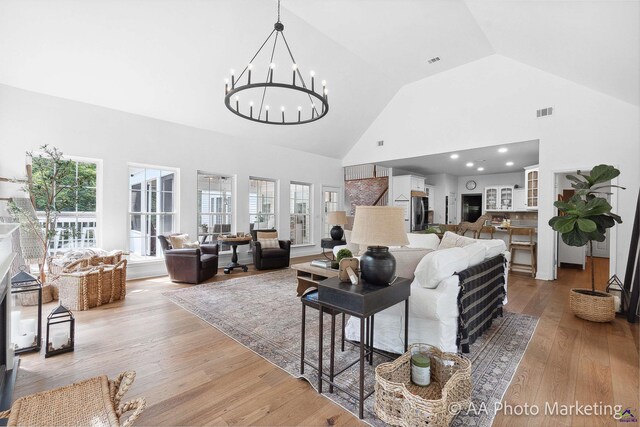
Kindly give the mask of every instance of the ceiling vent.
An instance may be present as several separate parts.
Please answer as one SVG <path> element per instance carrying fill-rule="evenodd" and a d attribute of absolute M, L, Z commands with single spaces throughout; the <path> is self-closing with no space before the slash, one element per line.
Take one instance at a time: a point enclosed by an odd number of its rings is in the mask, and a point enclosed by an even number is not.
<path fill-rule="evenodd" d="M 380 147 L 384 145 L 384 141 L 383 140 L 379 140 L 378 142 L 377 140 L 377 146 Z"/>
<path fill-rule="evenodd" d="M 430 59 L 426 62 L 429 64 L 433 64 L 440 61 L 441 60 L 440 57 L 434 57 Z"/>
<path fill-rule="evenodd" d="M 546 108 L 545 108 L 537 110 L 537 117 L 539 118 L 543 117 L 550 116 L 553 114 L 553 107 L 548 107 Z"/>

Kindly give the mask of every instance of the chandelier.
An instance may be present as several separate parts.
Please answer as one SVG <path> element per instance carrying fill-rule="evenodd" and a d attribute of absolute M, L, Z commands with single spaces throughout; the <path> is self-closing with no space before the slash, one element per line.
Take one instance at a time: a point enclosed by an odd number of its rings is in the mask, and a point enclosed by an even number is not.
<path fill-rule="evenodd" d="M 325 116 L 329 109 L 326 81 L 321 81 L 321 93 L 316 92 L 315 72 L 310 70 L 310 87 L 306 83 L 299 66 L 295 60 L 284 33 L 284 26 L 280 20 L 280 0 L 278 0 L 277 11 L 277 20 L 272 31 L 236 79 L 235 72 L 231 69 L 231 79 L 225 79 L 225 105 L 231 112 L 245 119 L 261 123 L 281 125 L 294 125 L 313 122 Z M 264 81 L 259 81 L 254 77 L 257 70 L 253 62 L 273 36 L 273 43 Z M 274 58 L 280 37 L 288 55 L 287 60 L 291 60 L 291 74 L 285 71 L 277 73 Z M 276 103 L 275 108 L 280 107 L 280 111 L 270 111 L 270 106 L 266 100 L 268 90 L 270 95 L 267 100 L 272 101 L 271 93 L 286 94 L 282 98 L 280 103 Z M 259 102 L 254 105 L 253 99 L 246 102 L 250 93 L 256 94 Z M 296 100 L 291 112 L 291 105 L 284 105 Z M 243 90 L 248 96 L 244 97 Z M 288 82 L 283 81 L 288 78 Z"/>

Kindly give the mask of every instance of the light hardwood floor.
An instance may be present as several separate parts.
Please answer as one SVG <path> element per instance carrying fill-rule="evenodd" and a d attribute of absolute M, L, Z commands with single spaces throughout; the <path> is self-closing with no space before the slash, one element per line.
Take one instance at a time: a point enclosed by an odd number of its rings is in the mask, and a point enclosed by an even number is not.
<path fill-rule="evenodd" d="M 138 375 L 128 397 L 145 396 L 149 406 L 136 425 L 362 425 L 357 418 L 318 394 L 305 381 L 294 378 L 162 296 L 163 292 L 190 286 L 172 283 L 165 278 L 129 281 L 127 300 L 77 314 L 77 344 L 74 352 L 47 359 L 37 354 L 23 355 L 14 398 L 45 390 L 98 374 L 114 376 L 121 371 L 133 368 Z M 594 324 L 577 319 L 568 310 L 568 290 L 588 283 L 588 271 L 561 269 L 560 280 L 552 282 L 536 281 L 525 275 L 510 275 L 508 310 L 540 317 L 538 326 L 504 399 L 507 404 L 539 404 L 557 401 L 561 403 L 614 403 L 638 409 L 638 327 L 620 319 L 610 324 Z M 494 426 L 557 425 L 616 425 L 610 419 L 603 417 L 528 418 L 498 414 Z M 258 273 L 251 268 L 248 273 L 219 274 L 211 282 Z M 599 282 L 606 281 L 606 263 L 598 260 Z M 300 263 L 318 256 L 293 260 Z"/>

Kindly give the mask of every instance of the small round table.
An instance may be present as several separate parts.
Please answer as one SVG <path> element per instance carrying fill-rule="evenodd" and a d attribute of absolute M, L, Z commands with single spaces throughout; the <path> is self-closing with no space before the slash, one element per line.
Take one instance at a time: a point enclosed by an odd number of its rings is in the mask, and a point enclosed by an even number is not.
<path fill-rule="evenodd" d="M 243 272 L 248 272 L 248 266 L 238 263 L 237 246 L 249 244 L 252 239 L 249 235 L 248 237 L 226 238 L 218 238 L 217 240 L 218 244 L 222 246 L 224 244 L 231 246 L 233 252 L 231 262 L 227 264 L 223 270 L 226 275 L 233 271 L 234 268 L 242 268 Z"/>

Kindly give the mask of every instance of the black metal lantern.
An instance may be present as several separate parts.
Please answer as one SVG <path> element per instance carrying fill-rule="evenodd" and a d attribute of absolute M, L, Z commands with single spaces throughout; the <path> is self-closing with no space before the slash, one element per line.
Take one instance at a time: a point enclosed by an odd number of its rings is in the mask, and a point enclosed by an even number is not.
<path fill-rule="evenodd" d="M 12 277 L 11 282 L 11 294 L 12 298 L 11 317 L 11 340 L 16 354 L 31 351 L 39 351 L 41 347 L 42 301 L 42 284 L 38 279 L 25 271 L 26 267 L 22 266 L 21 271 Z"/>
<path fill-rule="evenodd" d="M 616 313 L 620 314 L 624 314 L 628 305 L 629 301 L 629 296 L 624 288 L 623 284 L 618 277 L 614 274 L 607 282 L 606 292 L 612 295 L 614 299 Z"/>
<path fill-rule="evenodd" d="M 67 352 L 74 351 L 74 338 L 75 320 L 71 311 L 62 305 L 60 305 L 51 312 L 47 318 L 46 348 L 45 357 L 48 357 Z"/>

